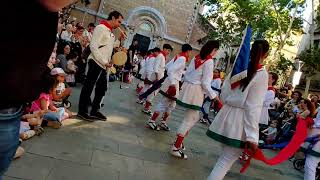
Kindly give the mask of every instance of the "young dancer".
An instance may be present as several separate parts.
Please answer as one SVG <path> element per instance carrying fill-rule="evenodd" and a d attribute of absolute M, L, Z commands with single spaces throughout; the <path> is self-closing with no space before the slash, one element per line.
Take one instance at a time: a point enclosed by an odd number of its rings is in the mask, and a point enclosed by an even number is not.
<path fill-rule="evenodd" d="M 201 123 L 205 123 L 209 122 L 210 125 L 211 123 L 211 121 L 209 119 L 209 112 L 211 104 L 216 102 L 214 102 L 210 101 L 209 97 L 206 97 L 204 101 L 203 105 L 201 109 L 203 116 L 202 120 L 201 118 L 200 121 Z M 218 94 L 222 93 L 221 92 L 221 86 L 222 82 L 220 77 L 220 73 L 221 71 L 217 69 L 215 69 L 213 73 L 213 79 L 211 83 L 211 88 Z M 218 105 L 217 103 L 216 105 Z"/>
<path fill-rule="evenodd" d="M 153 71 L 148 78 L 150 81 L 155 82 L 159 80 L 164 77 L 165 71 L 166 60 L 168 55 L 170 54 L 173 49 L 170 44 L 164 44 L 163 47 L 163 51 L 162 51 L 158 48 L 154 48 L 154 52 L 155 58 L 153 67 Z M 156 96 L 159 91 L 160 90 L 157 90 L 155 91 L 147 97 L 146 102 L 144 107 L 143 112 L 149 115 L 151 115 L 151 107 L 153 98 Z"/>
<path fill-rule="evenodd" d="M 200 54 L 193 58 L 188 67 L 184 76 L 184 81 L 181 92 L 177 101 L 178 104 L 186 108 L 187 108 L 184 119 L 177 131 L 177 136 L 176 140 L 171 148 L 170 153 L 174 156 L 185 159 L 188 157 L 182 152 L 183 148 L 183 142 L 184 138 L 199 119 L 199 112 L 203 103 L 204 93 L 208 95 L 211 100 L 217 98 L 216 92 L 212 90 L 211 85 L 213 74 L 213 69 L 214 67 L 212 58 L 217 52 L 219 48 L 219 42 L 212 40 L 206 43 L 200 50 Z"/>
<path fill-rule="evenodd" d="M 140 65 L 140 69 L 139 73 L 141 76 L 141 82 L 137 85 L 137 89 L 136 90 L 137 94 L 141 94 L 139 93 L 143 92 L 145 86 L 144 81 L 146 77 L 146 65 L 148 60 L 152 57 L 153 57 L 153 50 L 151 49 L 152 50 L 148 50 L 147 55 L 145 58 L 141 60 Z"/>
<path fill-rule="evenodd" d="M 152 116 L 147 123 L 150 128 L 154 130 L 160 130 L 160 128 L 166 131 L 169 131 L 170 129 L 167 125 L 167 121 L 172 110 L 175 108 L 176 104 L 175 100 L 176 98 L 179 94 L 179 83 L 181 80 L 183 72 L 186 66 L 186 62 L 187 62 L 192 51 L 192 47 L 188 44 L 183 44 L 182 47 L 182 52 L 179 54 L 168 63 L 167 68 L 167 72 L 168 76 L 165 80 L 160 91 L 160 93 L 165 97 L 162 97 L 159 103 L 158 103 Z M 160 114 L 161 113 L 163 113 L 162 119 L 160 124 L 158 125 L 156 124 L 156 120 Z"/>
<path fill-rule="evenodd" d="M 268 74 L 261 64 L 268 55 L 269 47 L 269 43 L 265 40 L 257 40 L 253 43 L 250 55 L 250 60 L 246 78 L 240 81 L 240 85 L 233 89 L 231 88 L 230 75 L 225 79 L 220 97 L 224 105 L 215 118 L 206 134 L 211 138 L 222 143 L 223 145 L 223 151 L 209 177 L 208 180 L 222 180 L 233 164 L 239 157 L 242 153 L 245 147 L 249 149 L 253 152 L 257 151 L 259 138 L 259 123 L 264 97 L 267 91 L 268 81 Z"/>

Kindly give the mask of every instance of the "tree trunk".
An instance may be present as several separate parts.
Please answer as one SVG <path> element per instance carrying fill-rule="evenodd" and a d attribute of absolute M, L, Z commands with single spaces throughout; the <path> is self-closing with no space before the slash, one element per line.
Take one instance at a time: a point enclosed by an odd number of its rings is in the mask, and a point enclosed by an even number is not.
<path fill-rule="evenodd" d="M 278 60 L 280 58 L 281 52 L 286 43 L 287 38 L 289 37 L 291 32 L 293 23 L 296 15 L 297 13 L 298 8 L 298 4 L 296 4 L 296 6 L 293 12 L 293 14 L 291 18 L 290 19 L 290 23 L 287 30 L 284 38 L 283 38 L 278 46 L 278 47 L 274 53 L 274 60 Z"/>
<path fill-rule="evenodd" d="M 310 85 L 312 77 L 306 77 L 306 85 L 304 93 L 304 98 L 307 98 L 308 97 Z"/>
<path fill-rule="evenodd" d="M 231 70 L 232 67 L 231 62 L 232 53 L 234 52 L 232 50 L 229 46 L 228 49 L 228 53 L 229 53 L 228 57 L 229 55 L 226 68 L 226 73 L 228 74 Z"/>

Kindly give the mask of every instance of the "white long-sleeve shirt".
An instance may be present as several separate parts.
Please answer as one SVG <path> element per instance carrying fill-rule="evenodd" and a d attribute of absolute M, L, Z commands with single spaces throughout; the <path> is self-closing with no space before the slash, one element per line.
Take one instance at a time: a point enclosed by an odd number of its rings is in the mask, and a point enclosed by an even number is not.
<path fill-rule="evenodd" d="M 221 91 L 221 86 L 222 82 L 220 78 L 215 78 L 217 79 L 213 79 L 211 83 L 211 87 L 215 88 L 220 90 L 220 92 L 216 91 L 216 90 L 213 91 L 215 91 L 218 93 L 222 92 Z"/>
<path fill-rule="evenodd" d="M 158 53 L 160 54 L 155 58 L 154 67 L 154 73 L 157 73 L 158 74 L 158 78 L 161 79 L 164 75 L 166 65 L 166 61 L 165 57 L 162 53 Z"/>
<path fill-rule="evenodd" d="M 101 23 L 100 25 L 96 26 L 93 33 L 91 42 L 90 43 L 90 47 L 91 53 L 88 58 L 94 60 L 98 65 L 104 69 L 106 69 L 106 64 L 108 64 L 111 60 L 111 58 L 115 41 L 115 37 L 111 30 Z"/>
<path fill-rule="evenodd" d="M 261 110 L 260 124 L 263 124 L 268 125 L 269 119 L 269 115 L 268 110 L 270 107 L 270 105 L 274 102 L 275 98 L 275 92 L 272 90 L 268 90 L 265 95 L 263 103 L 262 112 Z"/>
<path fill-rule="evenodd" d="M 145 78 L 146 76 L 150 81 L 150 76 L 154 73 L 154 69 L 155 57 L 152 56 L 148 58 L 145 63 L 145 76 L 146 74 Z"/>
<path fill-rule="evenodd" d="M 224 106 L 222 108 L 217 115 L 208 130 L 219 135 L 235 140 L 234 147 L 240 147 L 240 142 L 250 141 L 258 144 L 259 138 L 259 122 L 263 105 L 264 97 L 267 91 L 268 77 L 268 73 L 263 69 L 259 69 L 256 73 L 248 85 L 244 90 L 240 87 L 233 89 L 231 88 L 230 73 L 226 78 L 223 84 L 221 93 L 220 98 Z M 220 142 L 229 145 L 224 141 L 222 137 Z"/>
<path fill-rule="evenodd" d="M 71 41 L 72 33 L 73 32 L 68 32 L 66 29 L 64 32 L 63 30 L 60 37 L 62 37 L 60 38 L 66 41 L 70 41 L 69 42 Z"/>
<path fill-rule="evenodd" d="M 186 57 L 182 56 L 178 56 L 176 60 L 172 59 L 167 65 L 167 69 L 168 79 L 171 85 L 178 83 L 180 81 L 181 81 L 184 70 L 186 66 Z"/>
<path fill-rule="evenodd" d="M 193 58 L 190 63 L 184 75 L 184 81 L 188 82 L 192 84 L 197 84 L 201 85 L 205 93 L 206 94 L 211 98 L 209 99 L 214 99 L 217 95 L 217 93 L 211 89 L 211 83 L 213 75 L 213 61 L 212 59 L 208 60 L 202 64 L 199 68 L 195 69 L 195 58 Z"/>
<path fill-rule="evenodd" d="M 139 75 L 140 73 L 143 77 L 143 78 L 147 76 L 145 76 L 146 72 L 145 74 L 146 69 L 145 71 L 146 60 L 149 58 L 147 57 L 143 59 L 142 59 L 140 63 L 140 68 Z"/>

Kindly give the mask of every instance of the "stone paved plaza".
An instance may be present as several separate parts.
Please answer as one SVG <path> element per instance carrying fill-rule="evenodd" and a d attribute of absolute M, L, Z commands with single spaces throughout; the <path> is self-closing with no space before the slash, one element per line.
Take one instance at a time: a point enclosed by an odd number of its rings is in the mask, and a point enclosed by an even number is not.
<path fill-rule="evenodd" d="M 199 123 L 194 127 L 185 141 L 187 155 L 189 156 L 188 160 L 182 160 L 172 157 L 168 152 L 170 145 L 174 140 L 176 128 L 183 119 L 184 111 L 180 106 L 174 111 L 169 123 L 172 130 L 168 132 L 162 131 L 158 132 L 145 128 L 145 123 L 148 117 L 141 112 L 141 106 L 135 103 L 136 98 L 134 89 L 135 85 L 130 85 L 130 89 L 119 89 L 119 82 L 114 82 L 111 86 L 104 101 L 106 105 L 102 109 L 108 116 L 108 122 L 87 122 L 76 119 L 66 120 L 63 127 L 57 130 L 47 129 L 42 136 L 30 139 L 21 145 L 27 150 L 23 157 L 14 161 L 3 180 L 15 180 L 19 179 L 26 180 L 165 180 L 205 180 L 221 152 L 220 145 L 207 137 L 205 134 L 207 127 Z M 288 161 L 278 166 L 271 167 L 255 161 L 244 174 L 239 174 L 240 164 L 237 162 L 225 179 L 230 180 L 251 180 L 255 179 L 286 180 L 303 179 L 303 174 L 293 169 L 292 162 Z M 80 87 L 76 87 L 73 92 L 71 99 L 73 105 L 71 110 L 77 113 L 77 105 L 80 91 Z M 268 150 L 267 155 L 273 156 L 274 152 Z"/>

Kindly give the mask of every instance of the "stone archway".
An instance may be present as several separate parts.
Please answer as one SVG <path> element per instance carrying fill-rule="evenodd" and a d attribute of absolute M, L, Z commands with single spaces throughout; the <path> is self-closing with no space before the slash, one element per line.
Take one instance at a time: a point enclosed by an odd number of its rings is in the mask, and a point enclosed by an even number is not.
<path fill-rule="evenodd" d="M 165 19 L 159 11 L 153 8 L 145 6 L 141 6 L 136 8 L 129 11 L 127 18 L 124 22 L 125 26 L 129 29 L 128 38 L 126 42 L 125 43 L 125 47 L 129 47 L 135 35 L 141 35 L 150 38 L 150 41 L 149 48 L 152 48 L 159 45 L 160 41 L 165 37 L 167 32 L 167 28 Z"/>

